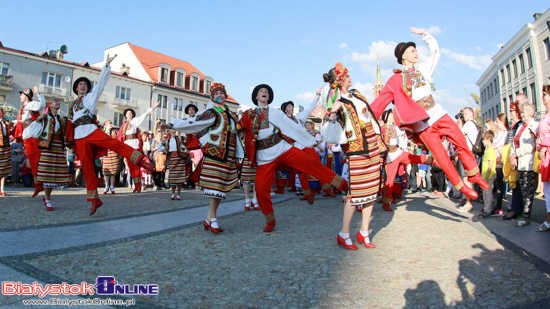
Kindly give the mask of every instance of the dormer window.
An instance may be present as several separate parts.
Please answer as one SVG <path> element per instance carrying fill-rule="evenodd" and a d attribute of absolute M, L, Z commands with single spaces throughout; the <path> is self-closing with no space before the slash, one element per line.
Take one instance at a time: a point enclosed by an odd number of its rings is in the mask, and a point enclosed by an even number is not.
<path fill-rule="evenodd" d="M 183 87 L 184 83 L 184 73 L 178 72 L 177 71 L 176 80 L 176 86 L 181 87 Z"/>
<path fill-rule="evenodd" d="M 210 89 L 214 81 L 211 77 L 207 76 L 205 76 L 203 84 L 204 90 L 203 92 L 206 94 L 210 94 Z"/>
<path fill-rule="evenodd" d="M 161 68 L 161 76 L 160 81 L 166 83 L 168 83 L 168 71 L 169 73 L 168 69 L 164 68 Z"/>
<path fill-rule="evenodd" d="M 192 90 L 197 91 L 198 91 L 199 78 L 194 76 L 192 78 Z"/>

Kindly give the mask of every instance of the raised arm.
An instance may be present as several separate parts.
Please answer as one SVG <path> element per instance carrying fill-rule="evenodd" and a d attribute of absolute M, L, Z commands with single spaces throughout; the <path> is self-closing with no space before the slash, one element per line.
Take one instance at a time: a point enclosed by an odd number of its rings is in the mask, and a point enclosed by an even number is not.
<path fill-rule="evenodd" d="M 319 101 L 321 91 L 322 87 L 316 90 L 316 94 L 313 100 L 306 109 L 296 115 L 296 117 L 297 119 L 303 121 L 301 122 L 305 122 L 311 113 L 315 108 L 317 105 Z"/>
<path fill-rule="evenodd" d="M 425 77 L 427 77 L 431 80 L 435 70 L 441 57 L 439 47 L 437 41 L 434 37 L 427 33 L 425 29 L 422 29 L 411 27 L 411 31 L 415 34 L 423 36 L 423 41 L 427 44 L 430 51 L 430 55 L 428 59 L 424 62 L 418 65 L 418 69 L 423 73 Z"/>

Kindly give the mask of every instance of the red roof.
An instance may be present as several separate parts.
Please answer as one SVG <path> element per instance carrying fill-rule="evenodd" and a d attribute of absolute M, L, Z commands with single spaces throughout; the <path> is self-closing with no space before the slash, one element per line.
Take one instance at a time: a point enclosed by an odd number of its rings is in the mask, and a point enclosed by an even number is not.
<path fill-rule="evenodd" d="M 150 77 L 155 83 L 159 83 L 158 73 L 159 75 L 159 69 L 160 64 L 164 63 L 170 66 L 173 70 L 178 68 L 182 69 L 188 73 L 197 73 L 203 78 L 206 76 L 201 72 L 198 69 L 188 62 L 178 59 L 147 49 L 134 45 L 130 43 L 127 43 L 130 47 Z"/>

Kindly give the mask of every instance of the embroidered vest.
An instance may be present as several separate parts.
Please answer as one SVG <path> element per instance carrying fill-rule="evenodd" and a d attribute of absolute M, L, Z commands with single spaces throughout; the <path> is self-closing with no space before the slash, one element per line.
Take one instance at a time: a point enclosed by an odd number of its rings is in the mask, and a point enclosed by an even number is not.
<path fill-rule="evenodd" d="M 85 108 L 82 102 L 84 97 L 85 96 L 81 96 L 75 100 L 69 105 L 68 116 L 68 120 L 72 121 L 73 119 L 75 108 L 77 112 Z"/>
<path fill-rule="evenodd" d="M 45 121 L 43 121 L 43 130 L 38 139 L 38 147 L 41 149 L 51 149 L 51 143 L 54 133 L 60 134 L 62 138 L 64 144 L 64 139 L 66 130 L 67 122 L 67 117 L 61 117 L 57 115 L 60 126 L 59 130 L 55 133 L 55 115 L 49 114 Z"/>
<path fill-rule="evenodd" d="M 182 136 L 175 136 L 175 137 L 177 148 L 178 155 L 183 158 L 186 158 L 188 155 L 188 150 L 186 147 L 185 142 L 185 138 Z M 175 151 L 171 149 L 170 149 L 169 151 Z"/>
<path fill-rule="evenodd" d="M 215 117 L 216 119 L 213 125 L 197 134 L 200 137 L 207 135 L 207 140 L 202 149 L 205 156 L 218 161 L 226 162 L 228 154 L 230 137 L 232 128 L 231 127 L 231 118 L 236 124 L 237 122 L 238 116 L 226 107 L 225 111 L 214 108 L 209 109 L 197 117 L 197 121 L 210 119 Z"/>

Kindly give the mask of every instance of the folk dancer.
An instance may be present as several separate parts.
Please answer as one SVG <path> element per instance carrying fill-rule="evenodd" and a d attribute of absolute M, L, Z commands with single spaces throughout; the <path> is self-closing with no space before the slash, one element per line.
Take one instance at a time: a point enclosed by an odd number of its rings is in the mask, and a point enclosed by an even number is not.
<path fill-rule="evenodd" d="M 117 173 L 121 170 L 122 161 L 120 157 L 116 152 L 109 149 L 106 155 L 102 157 L 102 165 L 103 173 L 105 181 L 105 188 L 103 194 L 107 194 L 109 191 L 113 194 L 115 194 L 115 181 Z M 104 122 L 104 132 L 112 138 L 117 138 L 117 130 L 113 130 L 112 120 L 108 120 Z"/>
<path fill-rule="evenodd" d="M 94 160 L 106 154 L 108 149 L 111 149 L 131 162 L 147 169 L 151 169 L 154 167 L 144 155 L 139 151 L 117 140 L 112 138 L 100 130 L 94 118 L 96 113 L 98 100 L 110 76 L 111 68 L 109 65 L 116 56 L 110 58 L 108 54 L 102 70 L 98 82 L 92 90 L 89 78 L 81 77 L 76 80 L 73 85 L 73 91 L 78 95 L 77 99 L 70 104 L 68 121 L 72 121 L 72 125 L 74 132 L 74 148 L 77 155 L 82 162 L 82 170 L 87 186 L 87 201 L 92 202 L 92 207 L 89 215 L 93 215 L 96 211 L 103 203 L 99 198 L 96 177 L 94 170 Z M 72 138 L 71 136 L 71 129 L 68 129 L 69 133 L 68 139 Z"/>
<path fill-rule="evenodd" d="M 43 95 L 38 92 L 38 87 L 34 87 L 34 92 L 30 89 L 26 89 L 20 92 L 20 96 L 21 106 L 18 115 L 14 133 L 14 137 L 18 139 L 22 138 L 26 154 L 31 166 L 34 182 L 35 190 L 32 197 L 36 196 L 41 191 L 44 189 L 43 185 L 36 180 L 37 172 L 40 155 L 40 150 L 38 147 L 38 142 L 36 138 L 29 135 L 28 126 L 41 115 L 46 107 L 46 101 Z M 35 91 L 37 93 L 39 101 L 33 101 Z"/>
<path fill-rule="evenodd" d="M 5 120 L 4 115 L 5 113 L 3 107 L 0 107 L 0 195 L 7 196 L 4 190 L 6 177 L 7 177 L 9 173 L 12 173 L 12 159 L 10 142 L 9 138 L 10 128 L 9 122 Z"/>
<path fill-rule="evenodd" d="M 369 226 L 374 202 L 378 193 L 381 173 L 381 160 L 380 153 L 387 149 L 379 137 L 380 128 L 366 100 L 357 90 L 348 90 L 352 85 L 351 78 L 346 68 L 338 63 L 327 73 L 323 74 L 324 81 L 329 83 L 331 89 L 326 107 L 330 110 L 329 121 L 340 124 L 346 132 L 348 142 L 341 146 L 349 162 L 349 178 L 350 190 L 345 199 L 342 228 L 337 238 L 337 243 L 347 249 L 354 250 L 358 249 L 351 239 L 349 232 L 351 221 L 356 208 L 362 207 L 362 221 L 360 230 L 356 237 L 358 243 L 363 243 L 366 248 L 372 248 L 376 246 L 369 241 Z"/>
<path fill-rule="evenodd" d="M 145 113 L 137 117 L 135 111 L 129 108 L 124 111 L 124 115 L 126 120 L 119 130 L 117 138 L 122 142 L 138 151 L 142 149 L 142 141 L 140 134 L 139 126 L 152 112 L 161 102 L 160 99 L 152 108 L 148 108 Z M 134 184 L 134 192 L 140 193 L 142 188 L 141 177 L 141 171 L 139 166 L 128 160 L 128 165 L 131 177 Z"/>
<path fill-rule="evenodd" d="M 292 120 L 280 110 L 268 107 L 273 100 L 273 91 L 271 87 L 265 84 L 260 84 L 253 89 L 252 96 L 252 101 L 258 108 L 246 111 L 239 122 L 239 130 L 245 131 L 245 145 L 247 156 L 257 167 L 256 182 L 256 191 L 261 210 L 266 220 L 266 226 L 263 232 L 272 232 L 276 224 L 270 193 L 271 181 L 278 164 L 284 164 L 293 168 L 309 174 L 339 189 L 347 187 L 347 182 L 318 161 L 312 160 L 311 156 L 291 145 L 293 139 L 306 147 L 312 147 L 315 143 L 314 138 L 310 135 L 298 124 Z"/>
<path fill-rule="evenodd" d="M 394 75 L 389 79 L 378 97 L 372 103 L 371 108 L 378 119 L 391 101 L 395 104 L 394 113 L 397 125 L 404 130 L 418 143 L 425 145 L 430 151 L 437 164 L 441 167 L 453 185 L 467 196 L 473 199 L 478 197 L 477 193 L 471 188 L 465 185 L 450 160 L 442 143 L 444 137 L 457 148 L 459 158 L 463 164 L 469 181 L 477 183 L 486 190 L 489 186 L 481 177 L 477 162 L 473 154 L 469 149 L 464 134 L 457 134 L 460 130 L 444 109 L 433 101 L 431 83 L 433 74 L 440 58 L 440 51 L 436 40 L 424 30 L 412 27 L 410 31 L 421 36 L 430 49 L 430 55 L 427 61 L 419 65 L 417 70 L 414 65 L 418 62 L 418 54 L 415 42 L 399 43 L 395 49 L 395 55 L 398 63 L 404 66 L 400 69 L 394 70 Z"/>
<path fill-rule="evenodd" d="M 237 115 L 231 111 L 225 103 L 228 97 L 225 87 L 222 83 L 214 83 L 210 90 L 213 107 L 194 117 L 183 120 L 175 119 L 169 124 L 162 124 L 161 129 L 173 129 L 183 133 L 192 134 L 197 133 L 204 155 L 200 172 L 199 185 L 203 190 L 203 195 L 209 198 L 209 210 L 203 224 L 204 228 L 214 233 L 224 232 L 219 226 L 217 218 L 217 210 L 221 202 L 236 185 L 238 178 L 237 162 L 236 158 L 244 158 L 244 150 L 237 136 L 236 125 L 238 121 Z"/>
<path fill-rule="evenodd" d="M 380 118 L 382 119 L 385 125 L 385 130 L 384 142 L 388 145 L 389 150 L 386 156 L 386 162 L 385 166 L 386 176 L 386 180 L 384 185 L 383 196 L 382 200 L 383 204 L 382 208 L 387 211 L 393 211 L 390 205 L 394 200 L 392 196 L 394 189 L 394 183 L 397 176 L 404 174 L 406 166 L 409 164 L 431 164 L 432 160 L 432 156 L 410 154 L 407 150 L 408 140 L 406 134 L 395 125 L 395 121 L 392 110 L 386 110 Z M 401 169 L 401 173 L 397 172 Z"/>
<path fill-rule="evenodd" d="M 51 200 L 52 188 L 69 185 L 69 171 L 65 151 L 65 134 L 67 127 L 67 118 L 59 116 L 58 112 L 60 108 L 60 101 L 54 100 L 49 104 L 48 113 L 40 116 L 28 127 L 30 134 L 38 140 L 38 146 L 41 151 L 37 172 L 37 179 L 44 187 L 44 195 L 42 199 L 47 211 L 53 211 Z"/>

